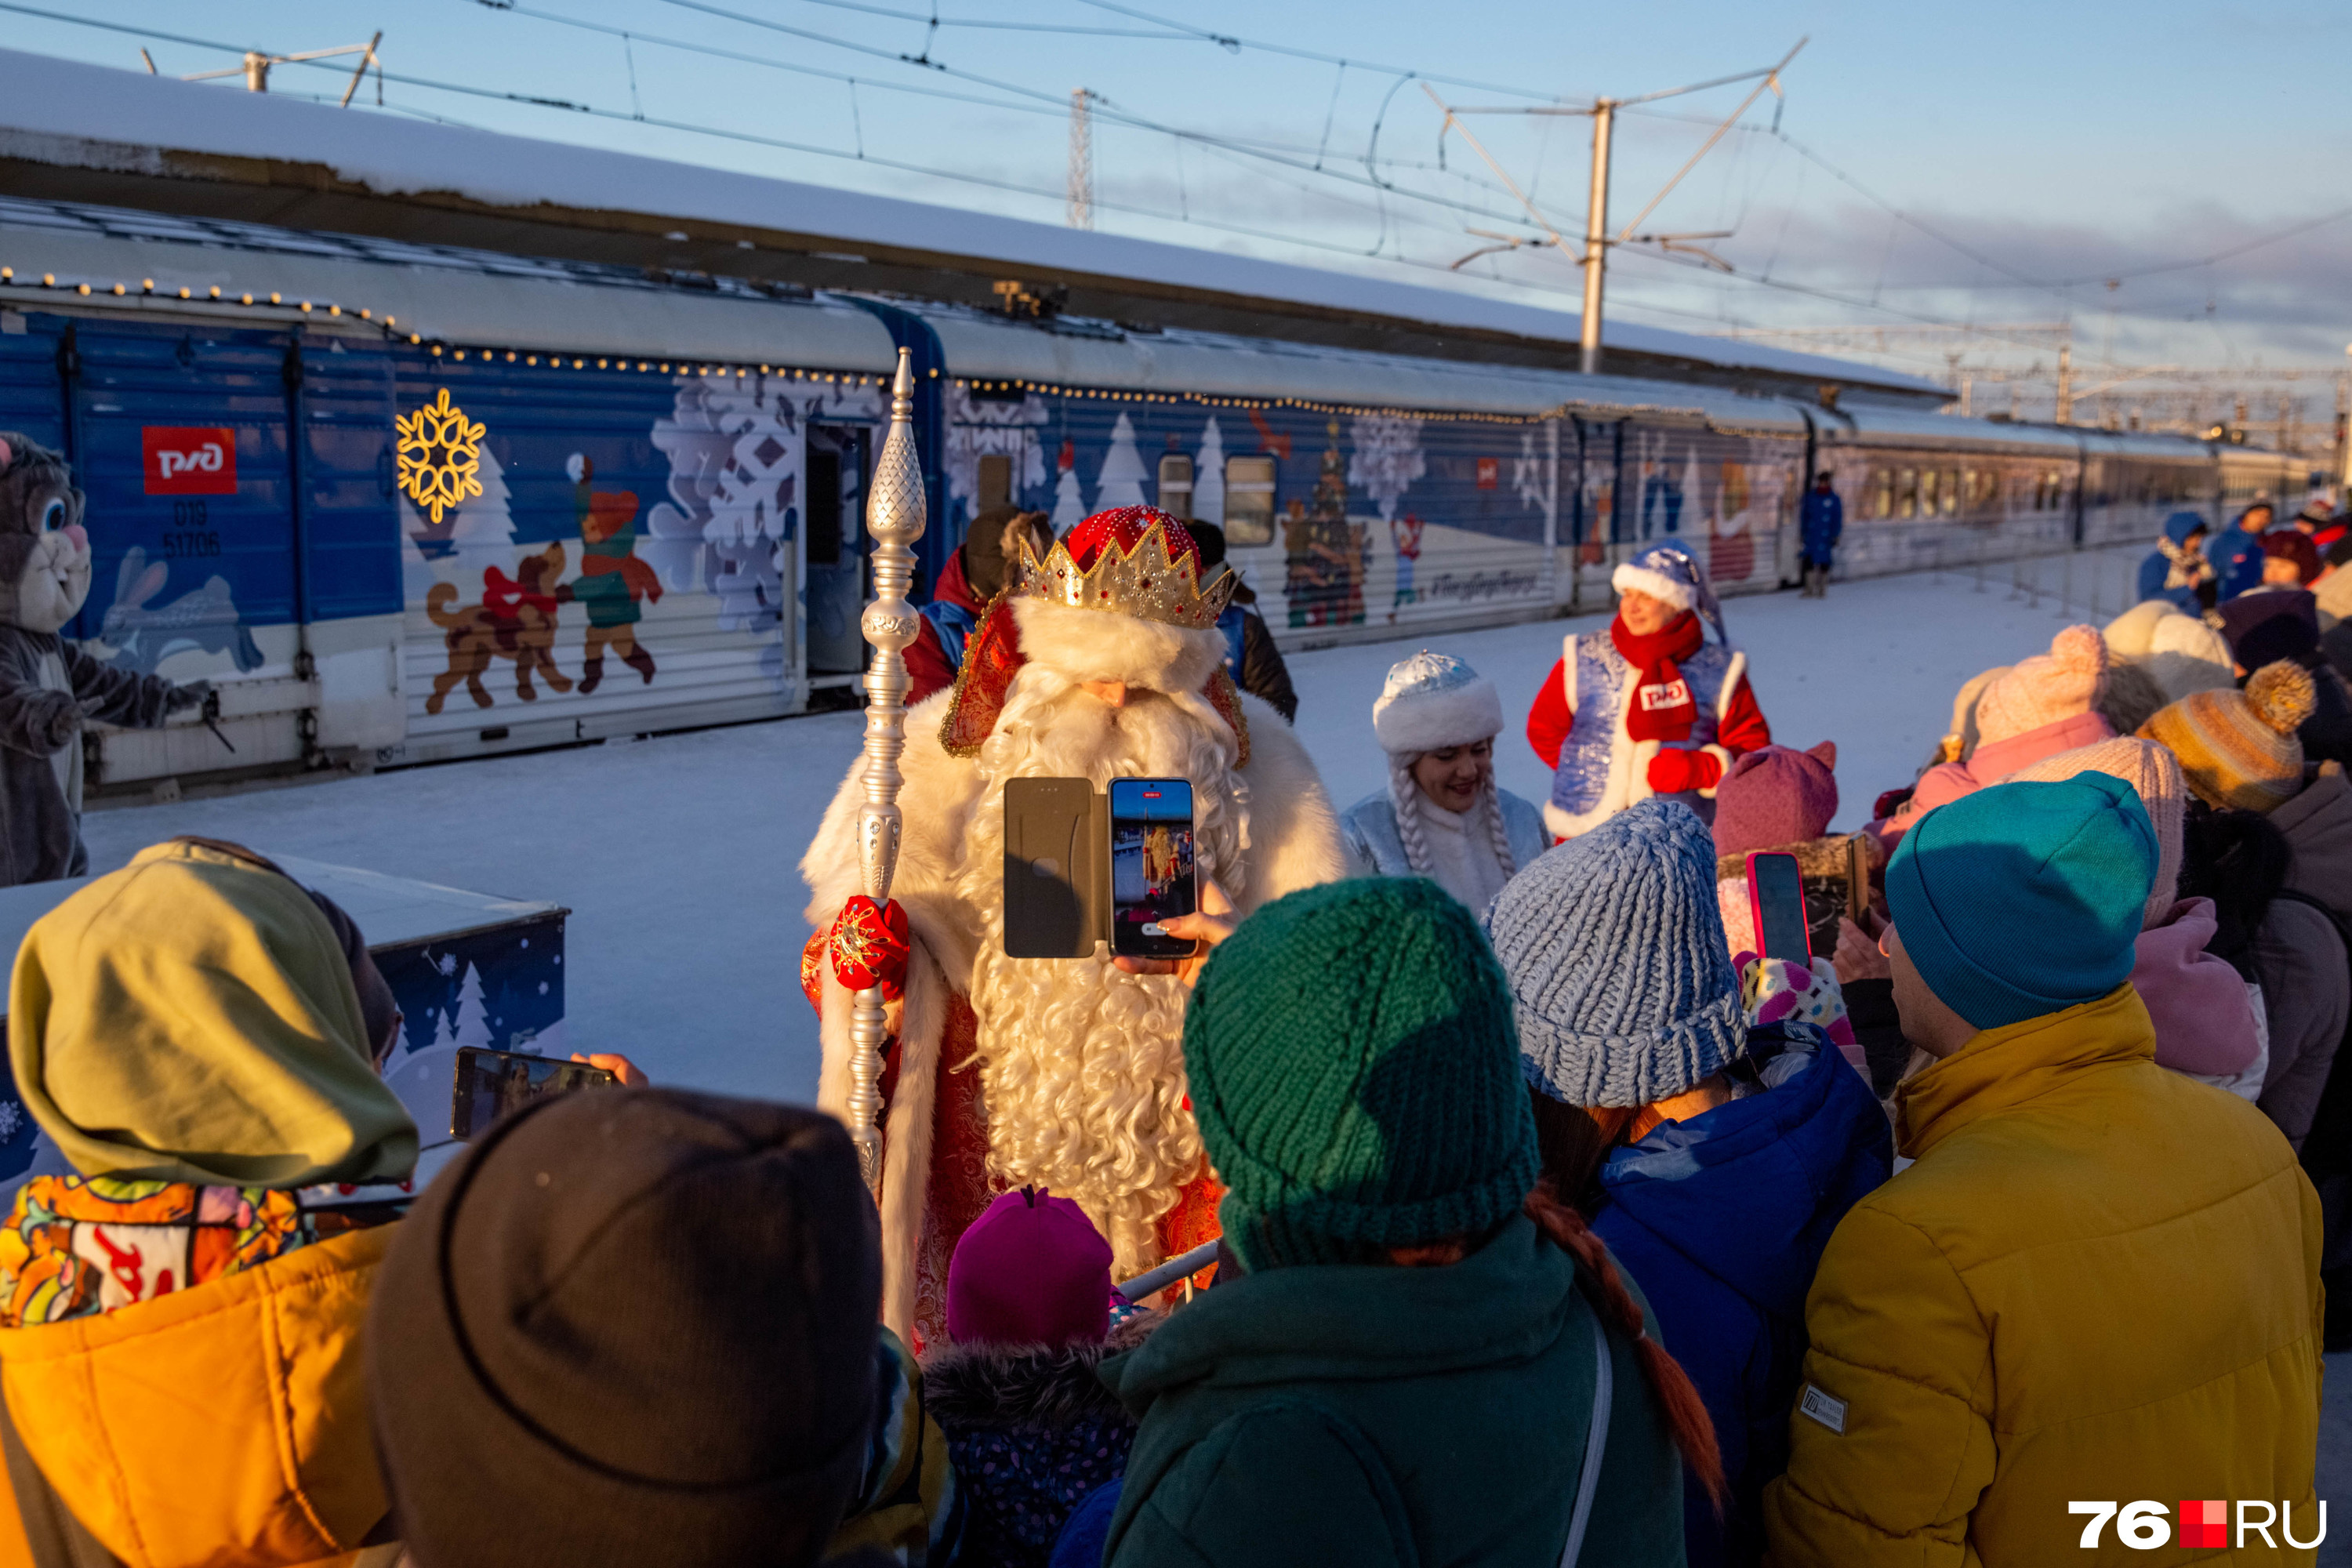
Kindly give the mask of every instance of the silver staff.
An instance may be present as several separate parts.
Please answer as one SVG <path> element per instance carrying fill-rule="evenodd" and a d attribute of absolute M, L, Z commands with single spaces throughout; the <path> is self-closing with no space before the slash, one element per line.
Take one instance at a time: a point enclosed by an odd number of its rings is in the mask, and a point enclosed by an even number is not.
<path fill-rule="evenodd" d="M 920 622 L 907 596 L 916 563 L 911 546 L 925 531 L 927 500 L 912 431 L 913 377 L 908 349 L 901 348 L 892 392 L 890 422 L 869 493 L 866 524 L 875 544 L 870 556 L 875 597 L 863 613 L 861 633 L 874 650 L 864 678 L 867 700 L 863 782 L 866 798 L 858 817 L 858 842 L 865 892 L 878 905 L 887 905 L 900 844 L 903 819 L 897 801 L 902 780 L 898 763 L 904 748 L 904 701 L 909 683 L 902 651 L 917 637 Z M 887 1035 L 884 993 L 878 985 L 857 992 L 851 1018 L 851 1088 L 847 1100 L 848 1122 L 866 1184 L 878 1200 L 882 1177 L 879 1079 Z"/>

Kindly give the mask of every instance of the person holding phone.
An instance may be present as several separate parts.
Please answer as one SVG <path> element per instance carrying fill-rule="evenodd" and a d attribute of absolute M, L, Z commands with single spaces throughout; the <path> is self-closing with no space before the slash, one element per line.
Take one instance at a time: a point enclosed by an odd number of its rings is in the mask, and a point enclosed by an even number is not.
<path fill-rule="evenodd" d="M 1783 855 L 1780 879 L 1758 878 L 1776 902 L 1758 915 L 1769 956 L 1735 973 L 1717 911 L 1715 843 L 1695 815 L 1676 801 L 1650 800 L 1552 850 L 1507 885 L 1487 915 L 1487 929 L 1507 980 L 1545 1173 L 1643 1288 L 1663 1339 L 1688 1373 L 1713 1421 L 1728 1494 L 1721 1510 L 1686 1479 L 1682 1520 L 1690 1568 L 1754 1564 L 1761 1552 L 1761 1490 L 1785 1462 L 1788 1411 L 1798 1392 L 1800 1325 L 1815 1264 L 1847 1210 L 1888 1177 L 1893 1155 L 1887 1121 L 1864 1077 L 1832 1044 L 1836 990 L 1810 973 L 1795 862 Z M 1830 1011 L 1804 1006 L 1816 994 Z"/>
<path fill-rule="evenodd" d="M 866 901 L 856 822 L 864 795 L 862 765 L 853 765 L 802 862 L 814 935 L 804 953 L 803 983 L 823 1020 L 819 1105 L 841 1115 L 849 1088 L 851 983 L 879 985 L 898 1002 L 881 1200 L 885 1321 L 922 1349 L 944 1336 L 940 1304 L 953 1245 L 1002 1187 L 1034 1184 L 1078 1203 L 1113 1247 L 1118 1278 L 1129 1278 L 1214 1236 L 1218 1187 L 1206 1170 L 1177 1054 L 1184 999 L 1173 976 L 1133 964 L 1173 962 L 1157 953 L 1009 958 L 1006 948 L 1007 783 L 1074 778 L 1097 793 L 1160 783 L 1165 821 L 1143 820 L 1126 860 L 1140 873 L 1144 835 L 1165 828 L 1152 857 L 1164 893 L 1195 886 L 1202 907 L 1248 910 L 1289 890 L 1344 878 L 1349 867 L 1335 813 L 1311 757 L 1275 709 L 1234 684 L 1219 621 L 1237 580 L 1206 571 L 1184 522 L 1150 507 L 1129 507 L 1088 518 L 1042 559 L 1017 548 L 1006 584 L 966 644 L 961 681 L 909 712 L 898 802 L 905 822 L 890 908 Z M 1181 931 L 1184 917 L 1159 908 L 1138 922 Z"/>
<path fill-rule="evenodd" d="M 1662 795 L 1678 798 L 1707 819 L 1718 781 L 1738 757 L 1771 742 L 1770 731 L 1748 681 L 1747 658 L 1729 643 L 1718 604 L 1701 564 L 1678 544 L 1659 542 L 1615 567 L 1612 581 L 1620 596 L 1618 614 L 1603 632 L 1569 635 L 1529 712 L 1527 731 L 1530 745 L 1556 776 L 1543 818 L 1556 838 L 1574 837 L 1641 800 Z"/>
<path fill-rule="evenodd" d="M 1503 727 L 1502 707 L 1493 685 L 1463 660 L 1425 649 L 1392 667 L 1373 708 L 1373 731 L 1390 762 L 1389 787 L 1360 800 L 1342 818 L 1350 854 L 1360 875 L 1429 877 L 1473 910 L 1482 910 L 1512 874 L 1544 852 L 1549 842 L 1539 809 L 1495 784 L 1492 743 Z"/>

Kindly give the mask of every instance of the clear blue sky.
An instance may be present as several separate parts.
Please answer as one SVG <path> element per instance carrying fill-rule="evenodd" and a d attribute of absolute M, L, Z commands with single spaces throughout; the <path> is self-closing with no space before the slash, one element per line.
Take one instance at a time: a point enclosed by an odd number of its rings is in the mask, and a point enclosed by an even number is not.
<path fill-rule="evenodd" d="M 470 0 L 80 0 L 82 16 L 281 52 L 358 42 L 380 26 L 391 73 L 834 149 L 835 157 L 389 81 L 387 106 L 483 126 L 1061 222 L 1071 89 L 1103 93 L 1095 153 L 1101 228 L 1344 267 L 1396 268 L 1423 281 L 1482 242 L 1465 228 L 1532 233 L 1465 142 L 1439 145 L 1440 115 L 1422 89 L 1383 67 L 1477 81 L 1433 84 L 1456 104 L 1635 94 L 1766 65 L 1811 37 L 1788 73 L 1777 139 L 1768 94 L 1644 226 L 1670 231 L 1735 229 L 1711 247 L 1737 268 L 1729 278 L 1626 253 L 1612 271 L 1612 313 L 1677 327 L 2027 321 L 2072 315 L 2086 356 L 2212 365 L 2252 361 L 2333 367 L 2352 338 L 2352 216 L 2210 265 L 2177 267 L 2352 207 L 2352 132 L 2331 64 L 2352 47 L 2352 5 L 1984 1 L 1962 6 L 1890 3 L 1406 5 L 1314 0 L 1128 7 L 1243 40 L 1238 50 L 1078 0 L 938 0 L 940 18 L 1103 29 L 1090 34 L 929 25 L 930 0 L 520 0 L 502 10 Z M 1589 121 L 1515 118 L 1470 121 L 1504 167 L 1566 232 L 1582 226 Z M 1694 95 L 1622 120 L 1613 217 L 1625 223 L 1747 90 L 1743 84 Z M 11 46 L 136 68 L 139 38 L 10 13 Z M 1487 286 L 1574 292 L 1574 268 L 1538 251 L 1472 264 Z M 160 41 L 148 46 L 169 75 L 234 65 L 233 55 Z M 656 37 L 759 55 L 860 84 L 684 52 Z M 336 92 L 324 76 L 281 67 L 278 89 Z M 1364 162 L 1376 117 L 1387 191 L 1374 191 Z M 1014 192 L 885 165 L 885 160 L 1019 186 Z M 548 16 L 633 32 L 635 42 L 564 25 Z M 714 16 L 713 6 L 835 41 Z M 888 58 L 926 53 L 961 77 Z M 1347 68 L 1260 46 L 1349 58 Z"/>

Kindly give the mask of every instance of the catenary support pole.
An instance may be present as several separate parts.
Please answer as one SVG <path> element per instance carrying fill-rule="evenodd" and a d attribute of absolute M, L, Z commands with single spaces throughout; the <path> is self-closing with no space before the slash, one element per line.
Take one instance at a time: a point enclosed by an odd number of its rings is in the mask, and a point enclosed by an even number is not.
<path fill-rule="evenodd" d="M 1583 289 L 1580 325 L 1580 369 L 1586 375 L 1600 374 L 1602 363 L 1601 331 L 1603 305 L 1603 284 L 1606 262 L 1611 146 L 1615 100 L 1597 98 L 1592 108 L 1593 125 L 1592 164 L 1585 253 L 1583 258 Z"/>
<path fill-rule="evenodd" d="M 909 350 L 901 347 L 892 393 L 890 420 L 868 498 L 866 524 L 875 544 L 870 556 L 875 596 L 862 616 L 861 633 L 873 650 L 865 677 L 867 700 L 863 789 L 856 832 L 865 892 L 879 906 L 888 901 L 901 838 L 899 760 L 904 749 L 904 702 L 909 684 L 903 651 L 919 635 L 919 616 L 907 598 L 916 562 L 912 546 L 925 531 L 927 501 L 913 436 L 913 381 Z M 856 993 L 851 1020 L 851 1085 L 846 1106 L 848 1124 L 867 1187 L 879 1197 L 882 1169 L 879 1078 L 887 1033 L 883 989 L 878 985 Z"/>

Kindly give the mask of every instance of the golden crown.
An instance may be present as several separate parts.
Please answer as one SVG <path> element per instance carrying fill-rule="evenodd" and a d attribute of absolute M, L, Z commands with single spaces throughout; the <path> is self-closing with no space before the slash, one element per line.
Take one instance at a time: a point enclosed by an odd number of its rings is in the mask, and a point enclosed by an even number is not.
<path fill-rule="evenodd" d="M 1019 568 L 1010 594 L 1073 608 L 1119 613 L 1189 629 L 1213 628 L 1240 580 L 1225 566 L 1204 589 L 1199 583 L 1200 557 L 1180 521 L 1151 508 L 1135 508 L 1090 519 L 1071 531 L 1086 550 L 1089 535 L 1099 543 L 1091 567 L 1082 568 L 1064 542 L 1057 541 L 1041 563 L 1023 541 Z M 1131 546 L 1121 547 L 1119 536 L 1149 520 Z M 1185 542 L 1181 551 L 1171 547 L 1171 528 Z"/>

